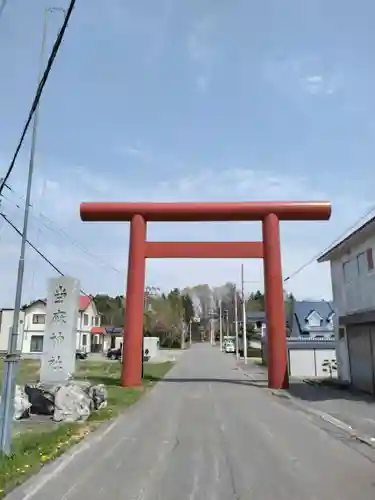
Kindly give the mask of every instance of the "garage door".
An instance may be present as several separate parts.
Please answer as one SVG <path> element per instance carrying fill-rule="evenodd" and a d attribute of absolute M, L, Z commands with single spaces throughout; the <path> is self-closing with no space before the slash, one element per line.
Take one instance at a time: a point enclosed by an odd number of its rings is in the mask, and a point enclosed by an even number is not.
<path fill-rule="evenodd" d="M 372 336 L 372 325 L 351 325 L 347 327 L 347 334 L 351 376 L 352 384 L 359 389 L 373 394 L 375 393 L 374 384 L 374 365 Z"/>

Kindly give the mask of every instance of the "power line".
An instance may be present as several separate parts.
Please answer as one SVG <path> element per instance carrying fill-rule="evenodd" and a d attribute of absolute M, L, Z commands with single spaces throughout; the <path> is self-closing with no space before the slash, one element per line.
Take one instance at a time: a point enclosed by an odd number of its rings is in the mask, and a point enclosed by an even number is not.
<path fill-rule="evenodd" d="M 27 239 L 26 240 L 27 244 L 49 265 L 51 267 L 61 276 L 65 276 L 65 274 L 46 257 L 40 250 Z M 5 214 L 1 213 L 0 214 L 0 215 L 5 221 L 8 225 L 12 227 L 15 232 L 20 236 L 22 237 L 23 235 L 21 231 L 15 225 Z M 82 290 L 81 289 L 81 293 L 86 296 L 90 296 L 88 294 Z"/>
<path fill-rule="evenodd" d="M 2 15 L 7 3 L 7 0 L 2 0 L 1 4 L 0 5 L 0 19 Z"/>
<path fill-rule="evenodd" d="M 64 229 L 60 227 L 52 220 L 44 214 L 40 212 L 39 216 L 31 213 L 32 217 L 36 220 L 40 222 L 45 228 L 56 234 L 65 236 L 69 240 L 71 244 L 80 250 L 87 255 L 96 260 L 110 269 L 118 273 L 122 273 L 121 271 L 99 256 L 96 255 L 91 252 L 83 245 L 79 241 L 73 237 Z M 4 199 L 14 204 L 17 208 L 22 209 L 22 207 L 15 201 L 3 195 L 1 195 Z M 54 228 L 45 223 L 42 219 L 44 219 L 50 224 L 56 228 Z M 18 194 L 13 189 L 9 187 L 9 188 L 13 193 Z M 31 211 L 34 207 L 30 204 Z M 25 199 L 20 194 L 19 197 Z"/>
<path fill-rule="evenodd" d="M 325 253 L 342 240 L 348 233 L 353 231 L 357 226 L 361 222 L 367 218 L 375 209 L 375 205 L 373 205 L 358 219 L 349 227 L 342 233 L 324 249 L 314 256 L 304 264 L 297 269 L 287 277 L 284 280 L 285 283 L 294 277 L 318 259 L 321 255 Z"/>
<path fill-rule="evenodd" d="M 0 187 L 0 196 L 8 179 L 14 168 L 16 160 L 20 151 L 35 111 L 38 106 L 44 87 L 46 83 L 53 64 L 61 44 L 76 1 L 77 0 L 71 0 L 69 7 L 67 10 L 63 24 L 57 37 L 48 60 L 46 68 L 40 81 L 27 119 L 22 132 L 21 136 L 14 154 L 5 176 L 2 180 Z"/>

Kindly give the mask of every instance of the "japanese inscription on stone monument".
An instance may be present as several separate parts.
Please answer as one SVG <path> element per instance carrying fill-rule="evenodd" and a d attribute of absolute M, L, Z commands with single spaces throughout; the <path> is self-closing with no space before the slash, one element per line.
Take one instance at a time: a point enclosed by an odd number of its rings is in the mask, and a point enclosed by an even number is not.
<path fill-rule="evenodd" d="M 62 382 L 68 379 L 74 373 L 75 367 L 76 344 L 80 286 L 79 281 L 71 277 L 66 276 L 64 277 L 49 279 L 48 288 L 46 322 L 46 327 L 44 335 L 43 353 L 41 367 L 40 378 L 41 382 Z"/>

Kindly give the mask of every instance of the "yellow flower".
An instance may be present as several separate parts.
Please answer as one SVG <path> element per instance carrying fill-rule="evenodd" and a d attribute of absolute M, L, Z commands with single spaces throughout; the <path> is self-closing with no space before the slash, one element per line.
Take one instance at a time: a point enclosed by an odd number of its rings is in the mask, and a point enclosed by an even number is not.
<path fill-rule="evenodd" d="M 41 459 L 42 462 L 46 462 L 47 461 L 49 457 L 47 455 L 43 455 L 42 454 Z"/>

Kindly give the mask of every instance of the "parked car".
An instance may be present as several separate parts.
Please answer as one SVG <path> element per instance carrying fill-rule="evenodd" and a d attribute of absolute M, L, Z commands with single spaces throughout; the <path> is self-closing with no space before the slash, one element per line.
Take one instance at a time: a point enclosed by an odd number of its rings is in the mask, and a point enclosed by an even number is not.
<path fill-rule="evenodd" d="M 121 360 L 122 354 L 122 348 L 111 348 L 113 349 L 108 349 L 107 354 L 107 358 L 111 359 L 112 360 Z"/>
<path fill-rule="evenodd" d="M 226 353 L 235 353 L 235 345 L 233 341 L 231 340 L 226 340 L 224 349 Z"/>
<path fill-rule="evenodd" d="M 122 348 L 112 348 L 114 349 L 109 349 L 107 352 L 107 358 L 111 359 L 112 360 L 121 360 L 122 358 Z M 148 351 L 147 347 L 143 353 L 143 361 L 147 361 L 150 359 L 149 350 Z"/>
<path fill-rule="evenodd" d="M 82 360 L 87 359 L 88 356 L 87 353 L 81 350 L 76 350 L 76 359 L 78 359 Z"/>

